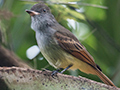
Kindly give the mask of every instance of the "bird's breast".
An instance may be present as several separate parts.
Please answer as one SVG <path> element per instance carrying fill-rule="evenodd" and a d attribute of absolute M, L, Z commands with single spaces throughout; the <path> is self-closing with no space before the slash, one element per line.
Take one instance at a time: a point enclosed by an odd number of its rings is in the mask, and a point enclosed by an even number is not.
<path fill-rule="evenodd" d="M 45 58 L 49 63 L 51 65 L 56 68 L 66 68 L 68 65 L 73 64 L 73 66 L 69 69 L 77 69 L 77 68 L 82 66 L 83 65 L 85 64 L 81 62 L 82 61 L 78 59 L 73 56 L 65 51 L 65 50 L 62 49 L 52 36 L 49 36 L 49 37 L 43 34 L 37 33 L 36 32 L 36 36 L 37 42 L 41 52 Z"/>
<path fill-rule="evenodd" d="M 45 58 L 49 63 L 51 65 L 55 67 L 56 68 L 60 68 L 64 66 L 66 67 L 67 65 L 71 64 L 71 62 L 67 62 L 69 61 L 67 60 L 72 58 L 70 54 L 65 52 L 58 44 L 55 40 L 53 36 L 52 38 L 52 36 L 41 33 L 36 33 L 36 36 L 37 42 L 41 52 Z"/>

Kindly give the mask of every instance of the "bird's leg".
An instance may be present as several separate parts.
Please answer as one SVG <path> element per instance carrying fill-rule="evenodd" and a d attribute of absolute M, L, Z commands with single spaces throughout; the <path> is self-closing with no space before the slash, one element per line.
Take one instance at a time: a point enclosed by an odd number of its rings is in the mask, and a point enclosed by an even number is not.
<path fill-rule="evenodd" d="M 51 76 L 53 77 L 55 75 L 61 70 L 63 70 L 59 73 L 62 73 L 69 69 L 69 68 L 73 66 L 71 63 L 69 66 L 64 69 L 62 68 L 60 68 L 52 72 Z"/>
<path fill-rule="evenodd" d="M 70 65 L 61 71 L 60 73 L 62 73 L 69 69 L 69 68 L 73 66 L 71 63 Z"/>
<path fill-rule="evenodd" d="M 52 75 L 52 77 L 56 74 L 61 70 L 64 68 L 60 68 L 52 72 L 51 77 Z"/>

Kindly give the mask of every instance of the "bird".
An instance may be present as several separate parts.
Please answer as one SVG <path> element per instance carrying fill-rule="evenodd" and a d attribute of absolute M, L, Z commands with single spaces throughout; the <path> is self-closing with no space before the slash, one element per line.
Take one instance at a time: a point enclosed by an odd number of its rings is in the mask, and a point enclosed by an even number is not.
<path fill-rule="evenodd" d="M 89 74 L 97 75 L 104 83 L 108 85 L 115 86 L 111 80 L 104 74 L 103 74 L 101 69 L 95 62 L 93 58 L 87 50 L 80 42 L 76 37 L 75 35 L 74 35 L 67 29 L 58 23 L 55 18 L 52 14 L 49 7 L 47 6 L 43 3 L 39 3 L 34 5 L 33 6 L 30 10 L 26 10 L 26 11 L 31 17 L 31 28 L 35 31 L 36 35 L 36 37 L 37 43 L 41 51 L 41 52 L 45 58 L 49 63 L 52 66 L 57 69 L 56 72 L 53 72 L 52 76 L 53 75 L 58 72 L 57 71 L 62 70 L 61 73 L 69 69 L 74 70 L 78 69 L 83 72 Z"/>

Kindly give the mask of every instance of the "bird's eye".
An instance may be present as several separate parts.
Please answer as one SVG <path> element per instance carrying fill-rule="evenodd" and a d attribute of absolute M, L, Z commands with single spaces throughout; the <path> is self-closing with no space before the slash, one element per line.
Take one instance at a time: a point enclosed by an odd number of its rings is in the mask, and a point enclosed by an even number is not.
<path fill-rule="evenodd" d="M 46 9 L 43 9 L 43 12 L 46 12 Z"/>

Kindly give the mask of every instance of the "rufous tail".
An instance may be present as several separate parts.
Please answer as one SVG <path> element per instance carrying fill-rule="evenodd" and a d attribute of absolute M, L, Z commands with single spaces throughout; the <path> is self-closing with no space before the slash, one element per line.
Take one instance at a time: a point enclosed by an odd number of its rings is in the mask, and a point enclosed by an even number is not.
<path fill-rule="evenodd" d="M 94 70 L 96 71 L 96 75 L 106 84 L 108 85 L 115 86 L 116 87 L 110 79 L 104 74 L 99 70 Z"/>

